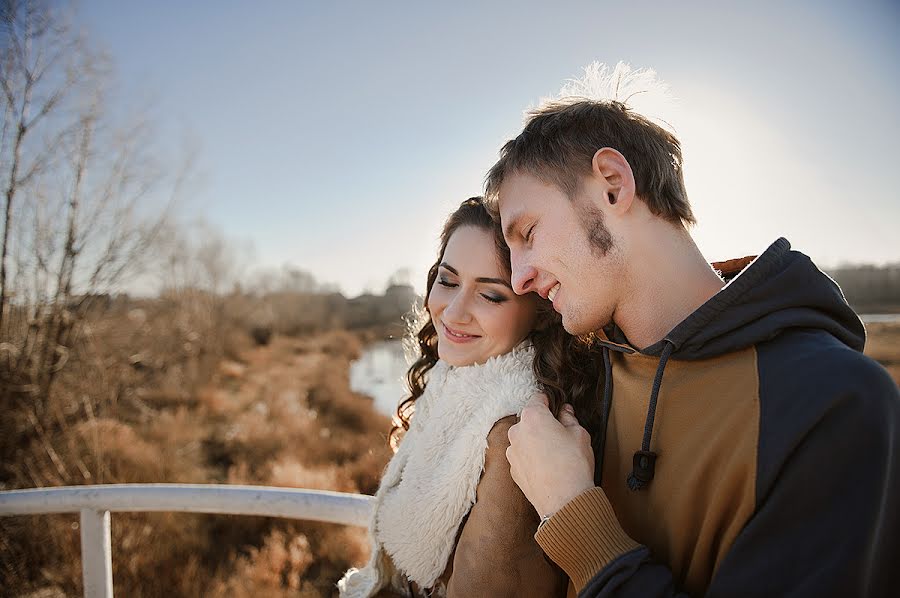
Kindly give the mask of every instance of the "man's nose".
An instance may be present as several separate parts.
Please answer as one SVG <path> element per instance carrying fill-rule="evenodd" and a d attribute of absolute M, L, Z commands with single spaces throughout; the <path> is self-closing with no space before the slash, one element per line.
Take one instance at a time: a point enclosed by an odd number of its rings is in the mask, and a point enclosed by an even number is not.
<path fill-rule="evenodd" d="M 512 269 L 511 283 L 514 291 L 518 294 L 522 295 L 535 290 L 535 279 L 537 274 L 537 270 L 521 258 L 512 257 L 511 261 Z"/>

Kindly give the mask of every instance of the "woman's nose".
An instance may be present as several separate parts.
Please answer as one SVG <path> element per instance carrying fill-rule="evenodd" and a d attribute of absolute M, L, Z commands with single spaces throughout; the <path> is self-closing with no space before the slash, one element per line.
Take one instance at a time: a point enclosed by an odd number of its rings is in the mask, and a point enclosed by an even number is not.
<path fill-rule="evenodd" d="M 451 322 L 464 323 L 468 321 L 471 317 L 468 307 L 468 297 L 466 293 L 459 292 L 455 294 L 444 309 L 444 319 Z"/>

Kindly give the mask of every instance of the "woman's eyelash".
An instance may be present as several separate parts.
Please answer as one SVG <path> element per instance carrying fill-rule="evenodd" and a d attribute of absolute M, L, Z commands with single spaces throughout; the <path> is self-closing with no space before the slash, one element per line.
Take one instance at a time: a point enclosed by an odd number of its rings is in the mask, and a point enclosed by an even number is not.
<path fill-rule="evenodd" d="M 482 297 L 494 304 L 499 304 L 504 302 L 507 300 L 506 297 L 499 296 L 494 296 L 483 294 L 482 293 Z"/>
<path fill-rule="evenodd" d="M 441 278 L 438 279 L 438 284 L 445 287 L 452 288 L 459 286 L 455 283 L 452 283 L 445 279 Z"/>

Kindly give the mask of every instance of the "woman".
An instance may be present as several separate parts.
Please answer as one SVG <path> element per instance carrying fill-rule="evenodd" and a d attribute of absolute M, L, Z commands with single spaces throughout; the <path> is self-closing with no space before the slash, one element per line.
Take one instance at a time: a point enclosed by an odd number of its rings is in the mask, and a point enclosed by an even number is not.
<path fill-rule="evenodd" d="M 578 406 L 592 403 L 597 370 L 585 344 L 565 334 L 555 313 L 536 294 L 516 295 L 510 285 L 509 250 L 479 197 L 464 201 L 444 224 L 439 258 L 429 271 L 425 304 L 427 318 L 415 338 L 420 355 L 407 374 L 410 396 L 399 405 L 391 440 L 397 451 L 386 470 L 377 494 L 370 529 L 372 556 L 363 570 L 351 569 L 338 584 L 342 596 L 565 596 L 567 580 L 561 570 L 545 558 L 533 537 L 539 522 L 537 514 L 511 479 L 505 455 L 508 430 L 527 401 L 539 389 L 547 393 L 555 410 L 568 398 L 582 418 L 591 420 L 591 412 Z"/>

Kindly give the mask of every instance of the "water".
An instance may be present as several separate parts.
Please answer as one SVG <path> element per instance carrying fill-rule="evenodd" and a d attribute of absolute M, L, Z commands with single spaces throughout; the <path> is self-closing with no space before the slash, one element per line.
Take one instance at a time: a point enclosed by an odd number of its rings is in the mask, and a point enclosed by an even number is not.
<path fill-rule="evenodd" d="M 860 314 L 859 317 L 865 324 L 878 323 L 900 323 L 900 314 Z"/>
<path fill-rule="evenodd" d="M 368 347 L 359 359 L 353 362 L 350 369 L 350 385 L 352 390 L 372 396 L 377 410 L 388 415 L 393 415 L 398 403 L 406 394 L 404 379 L 408 367 L 403 353 L 402 343 L 397 340 L 378 342 Z"/>

